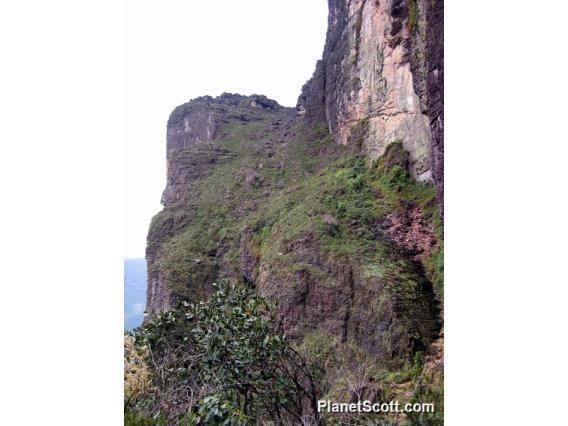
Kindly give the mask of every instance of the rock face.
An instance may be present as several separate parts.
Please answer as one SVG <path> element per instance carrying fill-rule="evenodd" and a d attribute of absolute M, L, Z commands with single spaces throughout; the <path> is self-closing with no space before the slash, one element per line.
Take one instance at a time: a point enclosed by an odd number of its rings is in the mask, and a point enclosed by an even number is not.
<path fill-rule="evenodd" d="M 195 99 L 174 109 L 169 118 L 167 125 L 167 182 L 161 201 L 165 208 L 163 212 L 154 218 L 150 229 L 146 254 L 148 269 L 147 311 L 151 313 L 160 312 L 171 307 L 176 298 L 168 286 L 163 270 L 157 267 L 163 251 L 163 243 L 179 232 L 192 217 L 191 200 L 195 183 L 209 174 L 215 167 L 231 159 L 234 155 L 224 148 L 210 143 L 213 139 L 224 137 L 223 128 L 229 123 L 253 124 L 263 118 L 263 113 L 274 113 L 285 110 L 277 102 L 260 95 L 243 96 L 236 94 L 224 93 L 216 98 L 206 96 Z"/>
<path fill-rule="evenodd" d="M 418 180 L 436 182 L 439 200 L 443 201 L 443 1 L 415 0 L 329 0 L 328 32 L 322 60 L 318 63 L 313 77 L 304 87 L 298 101 L 298 112 L 311 120 L 325 119 L 330 131 L 339 143 L 348 145 L 353 128 L 364 120 L 367 132 L 363 142 L 363 150 L 373 160 L 383 154 L 387 145 L 400 140 L 410 155 L 410 173 Z"/>
<path fill-rule="evenodd" d="M 148 237 L 148 313 L 152 316 L 171 307 L 177 299 L 196 301 L 207 297 L 216 279 L 227 278 L 255 287 L 260 294 L 277 302 L 284 329 L 290 338 L 300 341 L 319 331 L 337 337 L 346 344 L 355 343 L 382 362 L 397 365 L 409 360 L 414 352 L 425 348 L 435 339 L 440 328 L 440 311 L 431 281 L 419 263 L 429 252 L 417 259 L 408 240 L 420 235 L 420 248 L 436 244 L 432 221 L 433 203 L 413 206 L 407 216 L 397 213 L 407 196 L 397 180 L 407 186 L 417 185 L 405 171 L 409 156 L 400 143 L 390 145 L 377 173 L 369 170 L 363 157 L 330 138 L 322 120 L 312 115 L 315 110 L 306 109 L 302 116 L 265 98 L 225 95 L 218 98 L 200 98 L 175 109 L 168 123 L 168 179 L 163 198 L 164 210 L 153 219 Z M 385 204 L 382 198 L 395 199 L 394 204 Z M 382 233 L 377 232 L 377 224 L 383 225 Z"/>
<path fill-rule="evenodd" d="M 432 285 L 441 281 L 442 234 L 438 218 L 440 211 L 431 182 L 435 182 L 439 201 L 443 193 L 443 97 L 442 1 L 329 0 L 329 28 L 323 56 L 310 80 L 304 85 L 295 111 L 263 96 L 224 94 L 216 98 L 200 97 L 174 109 L 167 124 L 167 185 L 161 198 L 165 209 L 152 219 L 147 245 L 148 281 L 147 309 L 151 317 L 171 307 L 176 300 L 200 301 L 210 295 L 214 281 L 223 278 L 247 284 L 276 302 L 286 333 L 298 342 L 309 342 L 318 332 L 332 337 L 347 346 L 354 345 L 386 369 L 403 367 L 417 351 L 425 351 L 438 336 L 441 328 L 439 290 Z"/>
<path fill-rule="evenodd" d="M 322 250 L 321 241 L 311 233 L 306 233 L 281 247 L 281 256 L 291 257 L 295 265 L 292 269 L 283 261 L 268 257 L 260 259 L 255 280 L 261 294 L 277 301 L 284 328 L 290 338 L 299 340 L 314 332 L 323 332 L 344 342 L 355 342 L 378 359 L 386 363 L 407 359 L 409 354 L 417 350 L 424 350 L 436 337 L 440 327 L 440 311 L 430 283 L 419 272 L 411 262 L 398 258 L 405 263 L 405 269 L 396 272 L 397 277 L 375 272 L 372 265 Z M 391 279 L 406 283 L 399 288 L 393 287 Z"/>
<path fill-rule="evenodd" d="M 220 123 L 232 118 L 230 114 L 230 107 L 237 113 L 239 107 L 247 107 L 258 108 L 273 111 L 277 111 L 283 108 L 275 101 L 269 99 L 262 95 L 243 96 L 237 94 L 223 93 L 220 97 L 214 98 L 207 96 L 195 99 L 174 109 L 168 120 L 167 131 L 167 158 L 169 159 L 173 153 L 200 142 L 211 140 L 215 137 Z M 243 114 L 237 118 L 245 121 L 255 118 Z"/>
<path fill-rule="evenodd" d="M 244 96 L 236 94 L 224 93 L 216 98 L 205 96 L 176 107 L 170 115 L 167 126 L 167 185 L 162 197 L 162 204 L 167 207 L 186 204 L 188 200 L 186 195 L 191 183 L 211 169 L 211 165 L 221 161 L 227 152 L 219 147 L 211 146 L 205 143 L 223 135 L 218 133 L 220 126 L 231 121 L 237 121 L 249 122 L 258 120 L 258 116 L 254 113 L 254 109 L 270 111 L 278 111 L 283 109 L 277 102 L 260 95 Z M 185 149 L 194 146 L 198 146 L 197 150 L 190 153 Z"/>
<path fill-rule="evenodd" d="M 426 10 L 426 19 L 427 89 L 426 105 L 432 131 L 431 166 L 437 193 L 437 198 L 441 208 L 441 214 L 443 220 L 444 204 L 444 85 L 444 31 L 443 27 L 444 17 L 444 4 L 443 0 L 432 2 L 424 0 L 421 3 L 421 10 Z"/>

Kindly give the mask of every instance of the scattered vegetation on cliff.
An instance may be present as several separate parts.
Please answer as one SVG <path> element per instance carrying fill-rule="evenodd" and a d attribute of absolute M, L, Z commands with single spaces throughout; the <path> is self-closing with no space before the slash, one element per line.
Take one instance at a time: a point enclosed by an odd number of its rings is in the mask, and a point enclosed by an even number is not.
<path fill-rule="evenodd" d="M 417 0 L 407 0 L 408 16 L 408 27 L 411 32 L 413 31 L 416 26 L 418 19 L 418 5 L 416 1 Z"/>
<path fill-rule="evenodd" d="M 218 131 L 220 136 L 207 147 L 227 152 L 222 161 L 216 161 L 185 189 L 188 202 L 167 208 L 154 218 L 149 235 L 149 248 L 158 254 L 153 267 L 160 271 L 174 297 L 185 304 L 147 323 L 137 333 L 137 341 L 150 349 L 149 364 L 154 388 L 144 398 L 128 406 L 128 415 L 162 417 L 173 424 L 249 424 L 256 419 L 295 419 L 312 416 L 314 395 L 341 401 L 365 398 L 376 401 L 441 399 L 441 375 L 427 368 L 430 347 L 439 334 L 443 271 L 443 232 L 433 186 L 415 181 L 408 172 L 408 155 L 400 142 L 391 143 L 382 157 L 372 164 L 360 152 L 361 142 L 346 147 L 333 143 L 324 125 L 306 126 L 283 113 L 259 114 L 254 121 L 228 120 Z M 353 138 L 364 140 L 368 123 L 363 120 L 354 129 Z M 397 418 L 396 423 L 431 424 L 427 418 Z M 334 415 L 320 420 L 333 425 L 352 419 Z M 357 421 L 389 422 L 395 419 L 357 417 Z M 239 285 L 215 287 L 213 283 L 226 280 Z M 189 158 L 198 147 L 189 146 L 183 155 Z M 292 364 L 300 377 L 289 375 Z M 252 327 L 260 317 L 259 329 Z"/>
<path fill-rule="evenodd" d="M 347 255 L 365 251 L 380 252 L 386 243 L 377 234 L 377 225 L 385 215 L 403 208 L 403 202 L 412 202 L 422 207 L 427 220 L 435 222 L 439 240 L 441 234 L 433 186 L 416 182 L 396 160 L 394 152 L 400 144 L 392 144 L 383 160 L 370 169 L 364 157 L 335 144 L 329 138 L 317 133 L 314 140 L 308 141 L 298 136 L 285 145 L 275 148 L 275 154 L 268 159 L 259 150 L 259 142 L 250 137 L 250 127 L 232 124 L 226 129 L 227 139 L 218 140 L 218 144 L 235 153 L 234 159 L 216 167 L 209 175 L 202 178 L 192 188 L 191 218 L 164 246 L 161 267 L 173 292 L 181 297 L 198 299 L 211 290 L 210 285 L 218 274 L 233 271 L 236 278 L 242 265 L 239 255 L 240 235 L 250 229 L 255 236 L 254 245 L 255 257 L 278 256 L 282 245 L 303 233 L 314 234 L 323 249 Z M 441 284 L 441 244 L 437 244 L 435 249 L 424 262 L 432 281 Z M 166 211 L 156 217 L 154 228 L 167 215 Z M 325 215 L 331 215 L 333 224 L 325 223 Z"/>

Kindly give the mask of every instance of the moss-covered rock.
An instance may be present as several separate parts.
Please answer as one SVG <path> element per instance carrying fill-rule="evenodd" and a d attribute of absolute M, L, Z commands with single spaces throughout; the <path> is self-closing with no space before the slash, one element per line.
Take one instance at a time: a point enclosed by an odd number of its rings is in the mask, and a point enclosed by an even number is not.
<path fill-rule="evenodd" d="M 152 289 L 163 304 L 148 308 L 155 313 L 178 299 L 194 301 L 207 298 L 219 277 L 243 282 L 275 301 L 286 333 L 302 351 L 327 351 L 322 336 L 326 336 L 334 349 L 365 361 L 374 372 L 373 397 L 389 393 L 386 375 L 409 367 L 417 353 L 424 353 L 438 336 L 441 326 L 441 296 L 443 241 L 434 188 L 430 184 L 416 182 L 407 170 L 408 156 L 401 143 L 392 143 L 381 158 L 370 167 L 367 158 L 354 149 L 335 144 L 323 127 L 295 119 L 291 110 L 260 111 L 255 122 L 228 119 L 217 126 L 217 137 L 171 154 L 178 169 L 171 179 L 182 176 L 183 201 L 169 205 L 153 219 L 149 235 L 149 263 L 154 279 Z M 404 243 L 408 230 L 418 226 L 416 233 L 433 238 L 418 255 Z M 345 396 L 346 377 L 325 377 L 327 390 L 338 397 Z M 394 219 L 417 221 L 400 227 Z M 380 228 L 386 223 L 396 223 L 390 229 Z M 355 368 L 350 374 L 354 377 L 359 374 Z M 157 291 L 167 289 L 167 297 Z M 239 105 L 240 110 L 254 107 Z"/>

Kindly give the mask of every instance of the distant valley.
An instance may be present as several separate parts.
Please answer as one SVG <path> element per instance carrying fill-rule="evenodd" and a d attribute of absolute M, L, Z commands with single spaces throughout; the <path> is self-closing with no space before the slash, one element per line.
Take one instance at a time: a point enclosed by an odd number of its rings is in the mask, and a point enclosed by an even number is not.
<path fill-rule="evenodd" d="M 144 313 L 146 305 L 146 298 L 147 278 L 146 263 L 145 259 L 124 259 L 124 328 L 129 331 L 140 325 L 144 317 Z"/>

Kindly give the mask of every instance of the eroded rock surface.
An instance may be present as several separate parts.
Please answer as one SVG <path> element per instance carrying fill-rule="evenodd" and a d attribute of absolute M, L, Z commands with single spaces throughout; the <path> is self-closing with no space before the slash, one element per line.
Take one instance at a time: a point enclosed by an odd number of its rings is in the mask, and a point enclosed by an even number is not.
<path fill-rule="evenodd" d="M 435 272 L 432 260 L 427 273 L 424 266 L 435 247 L 440 247 L 432 218 L 438 213 L 432 186 L 415 182 L 436 183 L 439 201 L 443 190 L 443 54 L 437 50 L 441 45 L 443 2 L 419 1 L 329 0 L 329 25 L 323 57 L 310 80 L 304 85 L 295 111 L 263 96 L 226 95 L 198 98 L 174 109 L 167 123 L 167 183 L 162 199 L 165 209 L 153 219 L 148 238 L 148 309 L 150 316 L 169 308 L 178 299 L 197 301 L 207 297 L 215 280 L 222 278 L 243 282 L 276 302 L 287 335 L 300 342 L 316 332 L 338 337 L 345 345 L 354 344 L 382 364 L 398 368 L 431 345 L 441 330 L 440 302 L 432 284 Z"/>
<path fill-rule="evenodd" d="M 410 157 L 409 166 L 412 176 L 421 181 L 433 181 L 437 185 L 439 203 L 443 204 L 443 1 L 415 0 L 329 0 L 328 32 L 322 60 L 317 65 L 313 77 L 304 87 L 298 101 L 298 112 L 309 120 L 325 119 L 330 131 L 339 143 L 348 144 L 354 127 L 364 119 L 369 130 L 363 142 L 363 150 L 373 160 L 383 154 L 387 145 L 396 141 L 402 142 Z"/>
<path fill-rule="evenodd" d="M 405 203 L 401 210 L 388 214 L 377 226 L 377 231 L 379 235 L 392 241 L 412 255 L 416 260 L 420 260 L 431 253 L 433 247 L 437 244 L 437 240 L 435 236 L 434 227 L 430 220 L 425 218 L 421 208 L 417 205 L 413 203 Z"/>

